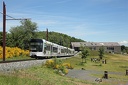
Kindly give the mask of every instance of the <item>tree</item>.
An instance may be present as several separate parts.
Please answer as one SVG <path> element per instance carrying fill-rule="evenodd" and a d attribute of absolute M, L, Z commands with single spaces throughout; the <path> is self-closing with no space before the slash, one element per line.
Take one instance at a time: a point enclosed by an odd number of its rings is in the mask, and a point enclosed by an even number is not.
<path fill-rule="evenodd" d="M 126 48 L 123 44 L 121 47 L 121 51 L 123 52 Z"/>
<path fill-rule="evenodd" d="M 81 55 L 80 53 L 82 60 L 82 64 L 83 62 L 83 58 L 85 61 L 86 64 L 86 59 L 88 55 L 89 57 L 89 49 L 86 47 L 81 46 L 80 50 L 81 48 Z"/>
<path fill-rule="evenodd" d="M 99 57 L 101 60 L 104 55 L 104 47 L 103 46 L 99 48 Z"/>
<path fill-rule="evenodd" d="M 126 47 L 126 52 L 128 55 L 128 47 Z"/>
<path fill-rule="evenodd" d="M 36 33 L 37 29 L 37 24 L 34 22 L 29 21 L 31 20 L 23 20 L 22 22 L 21 20 L 21 25 L 20 26 L 12 27 L 10 30 L 10 36 L 9 34 L 8 38 L 9 36 L 8 45 L 13 46 L 19 47 L 23 49 L 28 49 L 29 47 L 29 42 L 31 38 L 36 38 L 37 37 Z M 12 43 L 9 43 L 10 42 Z"/>
<path fill-rule="evenodd" d="M 123 45 L 121 47 L 121 51 L 123 54 L 126 53 L 128 54 L 128 47 Z"/>
<path fill-rule="evenodd" d="M 70 47 L 72 41 L 73 42 L 82 42 L 85 40 L 78 39 L 74 37 L 68 36 L 68 35 L 56 32 L 52 32 L 54 31 L 50 32 L 49 30 L 48 36 L 48 40 L 51 42 L 58 44 L 60 44 L 66 47 Z M 38 36 L 39 37 L 37 38 L 46 39 L 46 31 L 39 31 L 41 32 L 37 32 Z"/>

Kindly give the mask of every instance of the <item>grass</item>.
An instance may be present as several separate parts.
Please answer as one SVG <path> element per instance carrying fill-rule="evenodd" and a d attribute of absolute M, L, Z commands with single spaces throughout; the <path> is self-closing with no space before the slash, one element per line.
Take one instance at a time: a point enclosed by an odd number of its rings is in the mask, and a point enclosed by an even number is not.
<path fill-rule="evenodd" d="M 88 62 L 83 64 L 79 63 L 83 60 L 79 57 L 81 56 L 76 56 L 73 58 L 71 58 L 63 61 L 71 63 L 75 68 L 75 69 L 79 69 L 84 68 L 86 70 L 91 70 L 95 72 L 91 75 L 96 77 L 98 78 L 102 78 L 104 74 L 104 71 L 108 71 L 108 75 L 109 79 L 111 82 L 105 82 L 100 85 L 116 85 L 117 83 L 116 81 L 120 81 L 118 83 L 121 82 L 119 83 L 123 83 L 122 84 L 127 82 L 128 85 L 128 74 L 126 77 L 126 68 L 128 71 L 128 55 L 114 54 L 107 54 L 104 56 L 104 60 L 105 59 L 107 60 L 107 64 L 102 64 L 102 61 L 95 63 L 96 62 L 91 62 L 90 58 L 98 58 L 98 56 L 94 55 L 96 56 L 88 56 L 87 61 Z M 97 71 L 101 72 L 103 73 L 98 74 Z M 114 78 L 114 82 L 113 80 Z"/>
<path fill-rule="evenodd" d="M 54 72 L 54 70 L 44 67 L 46 66 L 41 67 L 39 66 L 37 67 L 33 67 L 28 69 L 22 70 L 18 70 L 11 73 L 6 74 L 2 74 L 1 72 L 0 77 L 0 85 L 78 85 L 76 84 L 81 83 L 81 81 L 76 79 L 69 78 L 62 76 L 59 75 Z M 84 83 L 83 81 L 82 83 Z"/>
<path fill-rule="evenodd" d="M 6 74 L 0 73 L 0 85 L 100 85 L 98 84 L 100 83 L 93 83 L 88 81 L 82 80 L 72 78 L 64 77 L 66 76 L 61 76 L 55 73 L 55 71 L 53 69 L 47 68 L 44 66 L 36 66 L 38 67 L 33 67 L 28 69 L 16 70 L 10 73 L 4 73 Z M 109 78 L 107 82 L 107 80 L 101 83 L 100 84 L 101 85 L 115 85 L 119 83 L 120 81 L 120 83 L 124 84 L 124 83 L 128 82 L 128 76 L 125 75 L 126 71 L 127 68 L 128 70 L 128 55 L 112 54 L 108 54 L 103 58 L 107 60 L 107 64 L 102 64 L 102 62 L 94 63 L 96 62 L 91 62 L 90 58 L 94 57 L 97 58 L 99 57 L 97 55 L 89 56 L 88 55 L 87 62 L 88 63 L 81 63 L 82 60 L 80 56 L 77 56 L 63 60 L 63 62 L 69 63 L 75 68 L 73 69 L 78 69 L 85 68 L 85 70 L 90 70 L 94 71 L 94 73 L 90 75 L 92 76 L 99 77 L 101 78 L 103 75 L 104 74 L 99 74 L 95 73 L 95 71 L 102 71 L 102 72 L 106 71 L 116 73 L 118 74 L 108 74 Z M 119 81 L 119 82 L 115 82 L 115 81 Z"/>
<path fill-rule="evenodd" d="M 81 65 L 81 64 L 82 58 L 81 60 L 80 56 L 76 56 L 76 57 L 65 60 L 64 61 L 72 64 L 76 69 L 80 69 L 84 67 L 85 69 L 92 70 L 103 71 L 107 70 L 108 71 L 121 72 L 125 72 L 126 70 L 127 68 L 128 70 L 128 56 L 124 55 L 116 54 L 110 54 L 112 55 L 108 54 L 110 55 L 105 55 L 104 59 L 108 60 L 107 61 L 107 64 L 102 64 L 102 61 L 95 63 L 97 62 L 91 62 L 91 59 L 89 59 L 93 57 L 98 58 L 98 56 L 88 56 L 87 61 L 88 62 L 83 64 L 85 65 Z"/>

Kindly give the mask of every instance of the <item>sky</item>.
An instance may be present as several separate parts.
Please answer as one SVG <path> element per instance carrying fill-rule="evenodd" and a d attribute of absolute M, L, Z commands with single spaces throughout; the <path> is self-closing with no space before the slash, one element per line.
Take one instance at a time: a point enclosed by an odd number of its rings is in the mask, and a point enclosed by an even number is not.
<path fill-rule="evenodd" d="M 81 39 L 90 42 L 118 42 L 122 45 L 124 45 L 128 46 L 128 0 L 0 0 L 1 5 L 0 6 L 0 12 L 3 12 L 3 1 L 4 1 L 6 5 L 7 15 L 11 16 L 15 18 L 30 18 L 32 22 L 36 22 L 38 27 L 38 31 L 46 31 L 46 27 L 50 31 L 58 32 L 69 35 L 69 36 Z M 18 20 L 7 20 L 7 27 L 6 31 L 9 32 L 10 27 L 14 27 L 20 25 L 20 21 Z M 2 31 L 3 25 L 3 17 L 1 13 L 0 15 L 0 31 Z M 9 18 L 8 16 L 7 19 Z"/>

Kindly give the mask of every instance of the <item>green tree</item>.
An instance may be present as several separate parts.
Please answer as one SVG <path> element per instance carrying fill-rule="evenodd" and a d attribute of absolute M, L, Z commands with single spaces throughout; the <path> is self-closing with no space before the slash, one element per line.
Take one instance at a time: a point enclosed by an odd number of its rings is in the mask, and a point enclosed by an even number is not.
<path fill-rule="evenodd" d="M 121 51 L 123 54 L 126 53 L 128 54 L 128 47 L 123 45 L 121 47 Z"/>
<path fill-rule="evenodd" d="M 102 59 L 104 55 L 104 47 L 103 46 L 99 48 L 99 58 Z"/>
<path fill-rule="evenodd" d="M 81 55 L 80 53 L 82 60 L 82 64 L 83 62 L 84 59 L 85 61 L 84 62 L 86 63 L 86 59 L 88 55 L 89 57 L 89 49 L 86 47 L 81 46 L 80 50 L 81 48 Z"/>
<path fill-rule="evenodd" d="M 82 42 L 85 40 L 77 39 L 78 38 L 68 36 L 68 35 L 56 32 L 48 32 L 48 39 L 49 41 L 57 44 L 62 45 L 66 47 L 70 47 L 71 42 Z M 46 31 L 39 31 L 41 32 L 37 32 L 38 38 L 42 39 L 46 39 Z"/>
<path fill-rule="evenodd" d="M 7 36 L 9 37 L 8 44 L 10 46 L 14 46 L 19 47 L 23 49 L 28 49 L 29 47 L 29 42 L 31 38 L 36 38 L 37 37 L 36 33 L 37 29 L 37 24 L 36 23 L 29 20 L 23 20 L 22 22 L 21 20 L 21 25 L 20 26 L 12 27 L 10 30 L 10 34 Z"/>
<path fill-rule="evenodd" d="M 126 48 L 123 44 L 121 47 L 121 51 L 123 52 Z"/>
<path fill-rule="evenodd" d="M 128 47 L 126 47 L 126 52 L 128 55 Z"/>

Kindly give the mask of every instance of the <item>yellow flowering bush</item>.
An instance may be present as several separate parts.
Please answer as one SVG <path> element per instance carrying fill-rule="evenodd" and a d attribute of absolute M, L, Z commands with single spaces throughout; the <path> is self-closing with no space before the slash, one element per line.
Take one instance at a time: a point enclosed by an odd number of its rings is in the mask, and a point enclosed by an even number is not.
<path fill-rule="evenodd" d="M 64 66 L 69 69 L 73 69 L 73 66 L 69 63 L 63 63 L 63 67 Z"/>
<path fill-rule="evenodd" d="M 51 58 L 51 60 L 47 60 L 45 63 L 46 66 L 49 67 L 49 68 L 54 66 L 54 62 Z"/>
<path fill-rule="evenodd" d="M 22 56 L 29 56 L 29 50 L 23 50 L 17 47 L 8 47 L 4 48 L 7 50 L 5 50 L 6 56 L 4 57 L 9 58 Z M 3 49 L 0 45 L 0 58 L 3 58 Z"/>
<path fill-rule="evenodd" d="M 55 58 L 55 59 L 52 60 L 52 59 L 46 61 L 45 64 L 48 68 L 51 68 L 56 69 L 56 73 L 60 74 L 61 75 L 67 74 L 68 73 L 68 69 L 73 69 L 73 68 L 70 63 L 61 63 L 63 62 L 59 59 Z"/>

